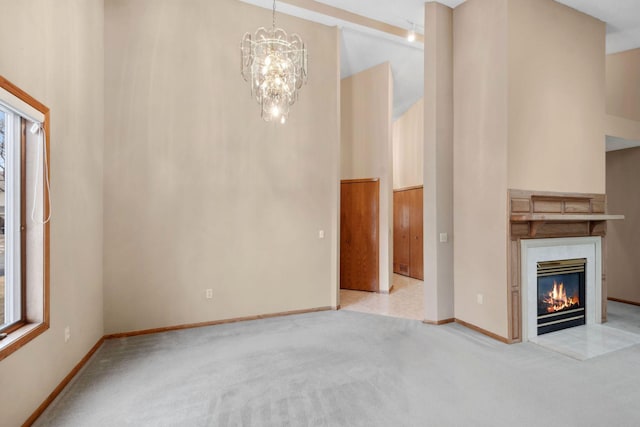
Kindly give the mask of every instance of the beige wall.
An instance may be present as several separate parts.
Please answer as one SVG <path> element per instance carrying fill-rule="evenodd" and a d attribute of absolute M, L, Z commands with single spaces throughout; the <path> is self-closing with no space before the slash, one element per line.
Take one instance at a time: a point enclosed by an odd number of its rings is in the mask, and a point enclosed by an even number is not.
<path fill-rule="evenodd" d="M 507 159 L 508 135 L 507 131 L 508 109 L 507 0 L 469 0 L 454 10 L 454 224 L 455 238 L 454 253 L 455 317 L 502 336 L 507 336 L 507 298 L 506 223 L 508 166 Z M 479 304 L 477 298 L 481 293 L 484 304 Z"/>
<path fill-rule="evenodd" d="M 640 264 L 637 259 L 638 248 L 640 247 L 640 197 L 638 197 L 638 184 L 640 180 L 640 148 L 632 148 L 607 153 L 607 202 L 609 212 L 625 214 L 625 221 L 609 221 L 607 228 L 607 274 L 608 296 L 633 302 L 640 303 Z"/>
<path fill-rule="evenodd" d="M 392 139 L 393 147 L 393 188 L 396 189 L 422 185 L 423 183 L 423 158 L 424 136 L 424 100 L 422 98 L 393 123 L 393 135 Z"/>
<path fill-rule="evenodd" d="M 393 182 L 392 143 L 392 125 L 391 121 L 393 97 L 392 77 L 389 63 L 383 63 L 341 81 L 341 179 L 380 178 L 380 229 L 379 274 L 381 291 L 389 291 L 393 270 L 392 266 L 393 258 L 392 250 L 393 214 L 392 198 Z"/>
<path fill-rule="evenodd" d="M 624 52 L 607 55 L 606 60 L 606 104 L 605 131 L 606 135 L 632 140 L 640 141 L 640 49 L 634 49 Z"/>
<path fill-rule="evenodd" d="M 425 4 L 425 32 L 424 81 L 426 105 L 424 107 L 424 150 L 423 154 L 424 174 L 423 208 L 424 212 L 424 299 L 425 307 L 424 320 L 430 323 L 454 318 L 454 228 L 453 195 L 454 161 L 453 156 L 454 108 L 453 69 L 454 65 L 453 12 L 451 8 L 435 2 L 430 2 Z M 441 242 L 439 238 L 440 233 L 448 233 L 448 242 Z"/>
<path fill-rule="evenodd" d="M 103 156 L 103 3 L 99 0 L 59 0 L 54 2 L 43 0 L 0 0 L 3 21 L 0 30 L 0 73 L 49 107 L 51 111 L 51 184 L 53 213 L 51 224 L 51 326 L 48 331 L 0 362 L 0 424 L 4 426 L 20 426 L 103 335 L 102 284 L 103 213 L 102 208 Z M 64 343 L 64 329 L 70 326 L 71 340 Z"/>
<path fill-rule="evenodd" d="M 628 51 L 612 54 L 606 56 L 606 112 L 611 115 L 625 118 L 640 122 L 640 49 L 634 49 Z"/>
<path fill-rule="evenodd" d="M 605 115 L 605 133 L 606 135 L 625 139 L 633 141 L 640 141 L 640 121 L 633 120 L 611 115 Z"/>
<path fill-rule="evenodd" d="M 110 333 L 292 310 L 336 305 L 337 208 L 339 184 L 339 97 L 337 29 L 278 14 L 278 25 L 304 37 L 312 63 L 308 85 L 304 86 L 285 126 L 261 121 L 259 106 L 250 96 L 250 87 L 239 75 L 238 43 L 243 33 L 271 23 L 271 11 L 232 0 L 138 0 L 107 0 L 106 5 L 105 52 L 106 130 L 105 171 L 105 255 L 104 259 L 105 333 Z M 206 288 L 213 288 L 213 300 L 204 299 Z M 324 239 L 317 238 L 319 229 L 327 232 Z"/>
<path fill-rule="evenodd" d="M 605 93 L 605 23 L 550 0 L 469 0 L 455 10 L 454 48 L 455 124 L 454 170 L 455 174 L 455 308 L 457 317 L 502 336 L 507 336 L 507 292 L 506 273 L 507 189 L 597 193 L 605 193 L 604 115 Z M 480 293 L 484 303 L 478 302 Z"/>
<path fill-rule="evenodd" d="M 508 102 L 509 109 L 508 188 L 529 190 L 596 193 L 605 193 L 604 120 L 605 90 L 605 23 L 550 0 L 509 0 L 509 79 Z"/>

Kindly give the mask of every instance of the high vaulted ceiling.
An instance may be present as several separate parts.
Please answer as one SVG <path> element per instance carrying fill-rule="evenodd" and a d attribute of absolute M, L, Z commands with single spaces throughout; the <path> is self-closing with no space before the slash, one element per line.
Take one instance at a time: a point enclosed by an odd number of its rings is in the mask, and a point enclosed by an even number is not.
<path fill-rule="evenodd" d="M 398 117 L 423 96 L 423 45 L 417 42 L 411 43 L 404 38 L 392 35 L 336 18 L 291 5 L 285 0 L 277 2 L 278 13 L 284 13 L 327 25 L 336 25 L 342 28 L 341 53 L 341 77 L 344 78 L 386 61 L 390 62 L 394 80 L 394 118 Z M 599 19 L 607 23 L 607 53 L 614 53 L 640 47 L 640 0 L 555 0 L 561 3 Z M 417 33 L 423 34 L 424 10 L 424 0 L 315 0 L 321 3 L 408 30 L 412 29 L 414 25 Z M 240 0 L 244 2 L 271 9 L 273 0 Z M 461 4 L 465 0 L 440 0 L 439 2 L 453 8 Z"/>

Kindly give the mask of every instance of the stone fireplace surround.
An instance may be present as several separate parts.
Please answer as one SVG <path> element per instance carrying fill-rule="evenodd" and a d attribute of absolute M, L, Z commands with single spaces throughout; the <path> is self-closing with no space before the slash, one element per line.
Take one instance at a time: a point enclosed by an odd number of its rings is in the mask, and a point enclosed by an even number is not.
<path fill-rule="evenodd" d="M 513 343 L 531 339 L 529 301 L 530 283 L 536 284 L 537 280 L 531 282 L 530 259 L 524 260 L 523 256 L 548 260 L 582 258 L 587 258 L 587 286 L 592 288 L 587 293 L 587 305 L 591 300 L 591 305 L 587 307 L 587 323 L 598 323 L 606 321 L 606 303 L 607 299 L 606 278 L 606 222 L 610 220 L 625 219 L 622 215 L 606 215 L 606 195 L 600 194 L 543 192 L 521 190 L 508 190 L 508 197 L 508 251 L 507 256 L 508 276 L 508 342 Z M 534 267 L 533 274 L 537 274 Z"/>

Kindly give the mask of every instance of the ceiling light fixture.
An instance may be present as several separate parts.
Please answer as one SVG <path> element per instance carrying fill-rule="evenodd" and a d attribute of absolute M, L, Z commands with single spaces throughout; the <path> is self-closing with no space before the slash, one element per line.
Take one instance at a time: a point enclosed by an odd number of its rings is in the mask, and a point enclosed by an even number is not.
<path fill-rule="evenodd" d="M 246 32 L 241 41 L 241 74 L 245 81 L 250 82 L 252 95 L 261 106 L 261 117 L 266 121 L 278 121 L 284 125 L 288 117 L 289 107 L 297 101 L 299 89 L 307 82 L 307 50 L 300 36 L 296 34 L 287 35 L 286 31 L 277 27 L 275 22 L 276 0 L 273 0 L 273 20 L 271 30 L 261 27 L 256 30 L 255 35 Z"/>
<path fill-rule="evenodd" d="M 416 40 L 415 23 L 412 23 L 412 28 L 408 33 L 407 40 L 412 43 Z"/>

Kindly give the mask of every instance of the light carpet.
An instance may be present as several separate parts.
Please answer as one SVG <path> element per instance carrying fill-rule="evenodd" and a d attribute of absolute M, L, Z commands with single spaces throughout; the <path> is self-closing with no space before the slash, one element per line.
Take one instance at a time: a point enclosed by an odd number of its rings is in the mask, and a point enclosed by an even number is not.
<path fill-rule="evenodd" d="M 343 311 L 331 311 L 245 322 L 106 341 L 81 372 L 36 422 L 36 426 L 494 426 L 640 426 L 640 344 L 581 362 L 531 343 L 505 345 L 456 324 L 430 327 L 418 321 Z"/>

